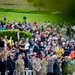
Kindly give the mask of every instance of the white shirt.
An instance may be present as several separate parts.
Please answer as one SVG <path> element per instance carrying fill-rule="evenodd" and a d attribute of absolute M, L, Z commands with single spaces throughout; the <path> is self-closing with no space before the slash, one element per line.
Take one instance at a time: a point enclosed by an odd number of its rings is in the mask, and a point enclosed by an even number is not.
<path fill-rule="evenodd" d="M 25 49 L 29 49 L 30 44 L 29 43 L 25 43 Z"/>

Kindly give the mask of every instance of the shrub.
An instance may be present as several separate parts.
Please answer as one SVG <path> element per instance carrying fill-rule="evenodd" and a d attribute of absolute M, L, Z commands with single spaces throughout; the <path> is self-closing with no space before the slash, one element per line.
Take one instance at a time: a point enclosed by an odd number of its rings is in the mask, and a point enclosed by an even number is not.
<path fill-rule="evenodd" d="M 12 35 L 13 41 L 18 41 L 17 33 L 19 32 L 20 39 L 21 38 L 26 38 L 24 39 L 29 38 L 29 41 L 32 37 L 31 33 L 22 31 L 14 30 L 3 30 L 1 31 L 0 32 L 0 37 L 2 37 L 7 36 L 9 40 L 10 35 L 11 37 Z"/>

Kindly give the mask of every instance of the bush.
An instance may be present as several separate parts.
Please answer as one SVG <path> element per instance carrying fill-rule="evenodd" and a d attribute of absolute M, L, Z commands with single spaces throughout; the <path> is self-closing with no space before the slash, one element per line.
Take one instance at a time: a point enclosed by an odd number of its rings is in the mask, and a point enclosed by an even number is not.
<path fill-rule="evenodd" d="M 68 73 L 71 74 L 74 72 L 75 72 L 75 70 L 74 66 L 70 63 L 69 62 L 67 69 L 68 69 Z"/>
<path fill-rule="evenodd" d="M 9 40 L 10 35 L 11 37 L 12 35 L 13 41 L 18 41 L 17 35 L 18 31 L 19 33 L 20 38 L 26 38 L 24 39 L 29 38 L 30 41 L 32 37 L 31 33 L 22 31 L 14 30 L 3 30 L 1 31 L 0 32 L 0 37 L 2 37 L 7 36 Z"/>

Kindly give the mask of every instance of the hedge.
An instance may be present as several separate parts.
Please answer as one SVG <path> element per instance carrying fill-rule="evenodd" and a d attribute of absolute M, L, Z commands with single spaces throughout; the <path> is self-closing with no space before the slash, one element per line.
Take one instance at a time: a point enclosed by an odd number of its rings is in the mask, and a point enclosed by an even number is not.
<path fill-rule="evenodd" d="M 44 13 L 49 13 L 51 12 L 40 10 L 42 11 L 36 10 L 38 9 L 34 10 L 30 10 L 18 9 L 14 9 L 4 8 L 0 8 L 0 11 L 5 12 L 9 12 L 22 13 L 31 13 L 35 14 Z"/>
<path fill-rule="evenodd" d="M 2 37 L 7 36 L 9 40 L 10 36 L 12 36 L 13 40 L 14 41 L 18 41 L 17 33 L 19 32 L 20 39 L 21 38 L 26 38 L 24 39 L 29 38 L 30 41 L 32 37 L 31 33 L 23 31 L 13 30 L 3 30 L 1 31 L 0 32 L 0 37 Z"/>

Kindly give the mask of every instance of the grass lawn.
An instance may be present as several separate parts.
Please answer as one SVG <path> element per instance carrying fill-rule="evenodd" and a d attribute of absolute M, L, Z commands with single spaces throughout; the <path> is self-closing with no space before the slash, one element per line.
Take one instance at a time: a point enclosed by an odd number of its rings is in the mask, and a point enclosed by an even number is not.
<path fill-rule="evenodd" d="M 52 24 L 53 22 L 57 23 L 61 23 L 68 20 L 68 17 L 67 19 L 65 15 L 64 18 L 60 18 L 64 16 L 63 15 L 57 14 L 49 14 L 49 11 L 47 15 L 47 12 L 46 14 L 42 12 L 36 12 L 38 8 L 37 7 L 33 7 L 32 5 L 27 2 L 27 0 L 0 0 L 0 20 L 4 20 L 3 19 L 5 15 L 7 17 L 7 21 L 10 20 L 10 22 L 13 22 L 15 19 L 17 23 L 19 21 L 23 22 L 23 16 L 26 16 L 27 17 L 27 21 L 32 22 L 37 21 L 35 22 L 41 23 L 39 22 L 50 21 Z M 54 12 L 54 10 L 52 9 L 50 10 Z"/>
<path fill-rule="evenodd" d="M 4 12 L 0 11 L 0 20 L 3 20 L 4 16 L 8 17 L 7 18 L 7 22 L 9 19 L 11 23 L 12 22 L 15 20 L 16 22 L 21 21 L 22 23 L 23 19 L 23 16 L 26 16 L 27 17 L 27 21 L 30 22 L 34 22 L 35 21 L 39 23 L 42 22 L 46 21 L 50 21 L 51 23 L 56 22 L 56 23 L 60 22 L 59 17 L 60 19 L 60 15 L 56 15 L 48 14 L 44 14 L 40 13 L 36 14 L 32 13 L 34 14 L 30 13 L 23 13 L 9 12 Z"/>

